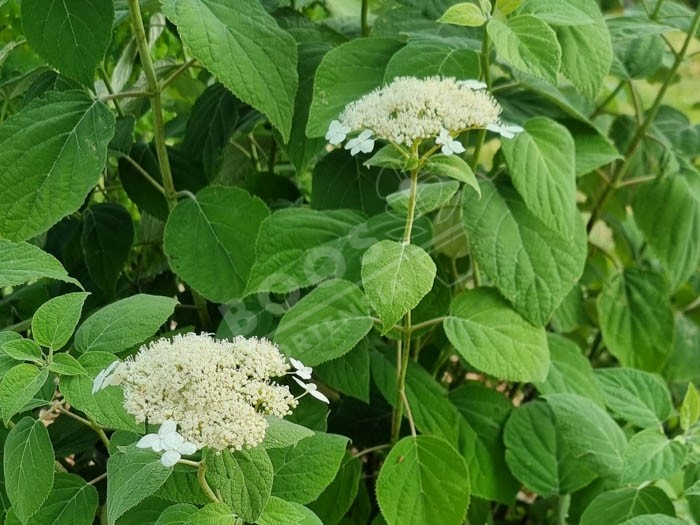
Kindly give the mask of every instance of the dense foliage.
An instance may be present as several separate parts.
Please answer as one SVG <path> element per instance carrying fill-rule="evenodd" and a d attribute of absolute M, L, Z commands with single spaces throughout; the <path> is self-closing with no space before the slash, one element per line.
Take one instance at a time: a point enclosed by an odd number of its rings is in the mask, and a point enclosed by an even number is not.
<path fill-rule="evenodd" d="M 4 524 L 71 525 L 109 524 L 410 525 L 504 524 L 663 525 L 700 523 L 700 188 L 700 127 L 694 123 L 700 9 L 680 1 L 600 2 L 593 0 L 159 0 L 0 0 L 0 438 L 3 462 L 0 501 Z M 216 343 L 190 333 L 210 333 L 234 343 Z"/>

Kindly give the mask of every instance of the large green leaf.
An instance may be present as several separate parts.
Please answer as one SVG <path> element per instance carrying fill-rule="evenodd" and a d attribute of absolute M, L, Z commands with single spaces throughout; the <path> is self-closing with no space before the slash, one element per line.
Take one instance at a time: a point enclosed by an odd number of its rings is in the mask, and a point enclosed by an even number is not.
<path fill-rule="evenodd" d="M 281 133 L 286 142 L 289 138 L 298 83 L 297 69 L 297 47 L 293 37 L 279 27 L 257 0 L 242 0 L 232 4 L 223 0 L 194 0 L 186 2 L 175 0 L 162 0 L 164 14 L 178 26 L 179 34 L 192 53 L 201 63 L 215 74 L 220 81 L 240 99 L 266 114 L 272 123 Z"/>
<path fill-rule="evenodd" d="M 48 377 L 48 368 L 39 368 L 32 364 L 23 363 L 15 366 L 5 373 L 0 384 L 0 408 L 3 420 L 6 426 L 12 416 L 21 411 L 33 398 L 45 383 Z"/>
<path fill-rule="evenodd" d="M 675 328 L 674 347 L 664 369 L 664 377 L 673 382 L 682 383 L 700 377 L 700 361 L 697 357 L 697 349 L 700 348 L 700 326 L 685 315 L 681 314 L 676 314 L 675 321 Z"/>
<path fill-rule="evenodd" d="M 276 448 L 284 448 L 293 446 L 301 440 L 314 435 L 313 431 L 305 427 L 277 417 L 271 416 L 265 416 L 268 426 L 266 430 L 265 438 L 261 446 L 267 449 Z"/>
<path fill-rule="evenodd" d="M 497 17 L 491 18 L 486 26 L 487 32 L 500 58 L 517 69 L 556 85 L 558 73 L 561 65 L 562 50 L 553 29 L 540 19 L 530 15 L 519 15 L 504 20 Z"/>
<path fill-rule="evenodd" d="M 642 431 L 632 436 L 625 451 L 624 459 L 625 463 L 621 481 L 626 484 L 638 484 L 659 479 L 664 479 L 673 474 L 682 468 L 686 458 L 686 446 L 678 441 L 670 441 L 660 430 L 651 428 Z"/>
<path fill-rule="evenodd" d="M 314 94 L 306 130 L 309 137 L 325 136 L 330 122 L 338 117 L 347 104 L 370 92 L 383 83 L 388 60 L 404 45 L 397 40 L 381 38 L 363 38 L 352 40 L 335 48 L 326 54 L 317 70 L 314 85 Z M 353 72 L 350 76 L 349 71 Z"/>
<path fill-rule="evenodd" d="M 513 411 L 504 429 L 504 440 L 506 448 L 506 461 L 513 474 L 529 489 L 544 497 L 554 495 L 571 493 L 585 486 L 597 476 L 580 463 L 576 457 L 572 455 L 561 434 L 557 432 L 553 413 L 545 402 L 536 401 L 521 406 Z"/>
<path fill-rule="evenodd" d="M 16 241 L 28 239 L 47 230 L 65 216 L 77 210 L 83 203 L 87 194 L 95 185 L 101 176 L 105 164 L 108 144 L 114 132 L 115 118 L 106 106 L 81 92 L 50 93 L 44 98 L 33 101 L 0 125 L 0 187 L 4 188 L 0 196 L 0 236 Z"/>
<path fill-rule="evenodd" d="M 65 346 L 75 330 L 81 315 L 83 305 L 89 293 L 78 292 L 63 295 L 50 300 L 38 308 L 32 319 L 32 335 L 34 340 L 41 345 L 56 350 Z"/>
<path fill-rule="evenodd" d="M 573 231 L 578 225 L 576 202 L 576 187 L 574 141 L 566 128 L 544 116 L 528 120 L 524 125 L 524 132 L 520 133 L 512 140 L 503 141 L 502 147 L 513 183 L 529 210 L 538 218 L 550 227 L 566 235 Z"/>
<path fill-rule="evenodd" d="M 415 201 L 415 212 L 416 216 L 424 215 L 444 206 L 453 198 L 459 188 L 459 183 L 456 181 L 446 181 L 444 182 L 422 183 L 417 184 L 417 189 Z M 385 200 L 394 210 L 404 215 L 408 213 L 410 198 L 410 189 L 403 189 L 388 195 Z"/>
<path fill-rule="evenodd" d="M 96 351 L 103 351 L 113 353 L 118 353 L 131 348 L 144 341 L 155 333 L 174 311 L 176 300 L 168 297 L 143 294 L 138 294 L 115 302 L 100 309 L 83 322 L 76 332 L 74 345 L 79 352 Z"/>
<path fill-rule="evenodd" d="M 686 281 L 697 269 L 700 262 L 700 175 L 695 170 L 658 179 L 654 183 L 641 185 L 637 192 L 633 205 L 635 221 L 643 233 L 654 255 L 658 258 L 669 275 L 674 290 Z"/>
<path fill-rule="evenodd" d="M 339 280 L 333 280 L 321 284 L 284 314 L 275 334 L 275 341 L 287 355 L 294 357 L 307 365 L 314 366 L 323 362 L 338 358 L 353 349 L 357 344 L 371 329 L 373 324 L 367 299 L 359 288 L 350 282 Z"/>
<path fill-rule="evenodd" d="M 676 515 L 673 504 L 669 498 L 660 488 L 652 486 L 646 486 L 642 488 L 625 488 L 604 492 L 596 497 L 586 509 L 581 518 L 580 525 L 599 525 L 603 522 L 607 525 L 618 525 L 637 516 L 649 514 L 664 514 L 670 516 Z"/>
<path fill-rule="evenodd" d="M 480 77 L 481 68 L 479 56 L 474 50 L 435 42 L 426 41 L 408 44 L 393 55 L 386 67 L 385 80 L 389 81 L 395 77 L 404 76 L 411 76 L 422 78 L 434 76 L 453 77 L 459 79 L 476 79 Z"/>
<path fill-rule="evenodd" d="M 506 301 L 493 289 L 479 288 L 461 294 L 455 298 L 450 308 L 450 315 L 444 320 L 443 325 L 448 338 L 458 351 L 467 361 L 478 369 L 500 378 L 515 381 L 541 381 L 546 378 L 549 368 L 549 353 L 544 329 L 533 326 L 510 307 Z"/>
<path fill-rule="evenodd" d="M 48 62 L 66 76 L 73 78 L 92 88 L 96 66 L 100 64 L 104 57 L 111 39 L 114 16 L 114 8 L 112 0 L 99 0 L 91 2 L 85 2 L 50 0 L 26 0 L 21 3 L 22 28 L 29 45 L 39 53 Z"/>
<path fill-rule="evenodd" d="M 644 514 L 625 521 L 619 525 L 687 525 L 688 522 L 677 518 L 662 514 Z"/>
<path fill-rule="evenodd" d="M 341 357 L 323 363 L 314 369 L 314 373 L 326 384 L 332 388 L 344 394 L 362 400 L 369 405 L 370 399 L 370 365 L 369 344 L 366 339 L 349 352 Z"/>
<path fill-rule="evenodd" d="M 382 466 L 377 482 L 377 499 L 383 515 L 389 525 L 425 525 L 429 523 L 440 523 L 444 525 L 460 525 L 464 520 L 470 497 L 469 474 L 466 462 L 448 442 L 436 437 L 423 435 L 416 437 L 407 437 L 395 444 Z"/>
<path fill-rule="evenodd" d="M 544 397 L 555 415 L 557 433 L 560 434 L 571 453 L 582 465 L 603 476 L 617 477 L 621 475 L 624 466 L 623 455 L 627 443 L 625 435 L 615 421 L 601 408 L 591 400 L 574 394 L 551 394 Z"/>
<path fill-rule="evenodd" d="M 664 381 L 659 376 L 639 370 L 623 368 L 596 369 L 595 378 L 604 396 L 605 402 L 612 412 L 617 417 L 640 427 L 658 427 L 673 414 L 673 406 L 670 393 Z"/>
<path fill-rule="evenodd" d="M 43 421 L 25 417 L 18 422 L 10 431 L 5 441 L 3 458 L 5 487 L 7 495 L 17 517 L 24 523 L 39 510 L 51 492 L 54 482 L 54 454 L 47 429 Z"/>
<path fill-rule="evenodd" d="M 597 300 L 598 315 L 603 338 L 610 352 L 619 359 L 624 366 L 639 368 L 653 372 L 660 372 L 673 347 L 674 325 L 673 312 L 669 303 L 667 283 L 656 272 L 627 267 L 623 272 L 613 275 L 605 284 Z"/>
<path fill-rule="evenodd" d="M 133 240 L 134 233 L 131 215 L 124 206 L 114 203 L 100 203 L 85 209 L 81 243 L 86 265 L 92 279 L 98 287 L 110 297 L 114 296 L 117 279 L 129 255 Z"/>
<path fill-rule="evenodd" d="M 383 323 L 383 332 L 388 332 L 406 313 L 410 312 L 431 289 L 436 273 L 436 266 L 428 253 L 418 246 L 394 241 L 382 241 L 368 248 L 363 257 L 362 264 L 362 283 L 370 303 Z"/>
<path fill-rule="evenodd" d="M 572 233 L 564 235 L 548 227 L 533 215 L 514 191 L 510 188 L 497 189 L 491 182 L 483 182 L 480 201 L 472 192 L 465 192 L 463 202 L 464 221 L 470 236 L 470 246 L 480 267 L 500 291 L 522 315 L 536 325 L 544 325 L 567 295 L 582 274 L 586 258 L 587 248 L 585 229 L 580 218 Z"/>
<path fill-rule="evenodd" d="M 288 501 L 304 504 L 315 500 L 334 479 L 341 465 L 348 441 L 346 437 L 332 434 L 315 433 L 314 436 L 303 439 L 293 447 L 267 450 L 274 467 L 274 477 L 272 495 L 283 498 Z"/>
<path fill-rule="evenodd" d="M 308 506 L 321 518 L 324 525 L 338 525 L 356 498 L 361 481 L 362 465 L 360 459 L 346 452 L 344 460 L 334 480 L 315 501 Z"/>
<path fill-rule="evenodd" d="M 207 187 L 199 192 L 195 199 L 185 199 L 178 204 L 169 217 L 164 234 L 164 248 L 173 269 L 181 278 L 206 298 L 221 303 L 241 297 L 254 261 L 254 246 L 261 224 L 269 215 L 269 210 L 262 201 L 239 188 Z"/>
<path fill-rule="evenodd" d="M 257 521 L 257 525 L 322 525 L 322 523 L 314 513 L 305 507 L 297 503 L 286 501 L 273 495 L 270 499 L 263 513 Z"/>
<path fill-rule="evenodd" d="M 107 463 L 108 480 L 107 485 L 107 498 L 106 507 L 108 525 L 114 525 L 115 521 L 127 511 L 155 492 L 163 485 L 173 469 L 162 465 L 159 454 L 146 450 L 130 447 L 125 451 L 116 453 L 110 457 Z"/>
<path fill-rule="evenodd" d="M 80 283 L 69 276 L 60 262 L 51 255 L 31 244 L 24 242 L 14 242 L 4 239 L 0 239 L 0 287 L 17 286 L 32 280 L 44 277 L 72 283 L 80 287 Z"/>
<path fill-rule="evenodd" d="M 263 511 L 271 495 L 273 479 L 273 466 L 267 453 L 263 447 L 255 447 L 248 450 L 241 450 L 233 452 L 205 449 L 204 460 L 207 466 L 206 476 L 211 486 L 220 493 L 224 503 L 228 504 L 235 513 L 246 521 L 255 522 Z"/>
<path fill-rule="evenodd" d="M 27 525 L 92 525 L 98 504 L 98 494 L 93 485 L 88 484 L 79 476 L 66 473 L 56 473 L 52 491 L 39 511 L 29 519 Z"/>

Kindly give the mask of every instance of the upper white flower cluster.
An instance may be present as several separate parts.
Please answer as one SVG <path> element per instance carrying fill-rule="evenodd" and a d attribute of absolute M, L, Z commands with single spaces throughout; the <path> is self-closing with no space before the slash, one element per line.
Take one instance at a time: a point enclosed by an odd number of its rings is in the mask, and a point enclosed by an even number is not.
<path fill-rule="evenodd" d="M 360 133 L 346 142 L 345 147 L 354 155 L 360 152 L 369 153 L 373 150 L 375 138 L 410 148 L 418 141 L 434 138 L 444 154 L 463 153 L 464 147 L 454 138 L 464 131 L 470 129 L 488 129 L 510 139 L 523 129 L 518 126 L 504 125 L 499 118 L 502 109 L 493 97 L 484 90 L 487 85 L 475 80 L 460 80 L 435 76 L 422 79 L 411 77 L 398 77 L 388 84 L 347 105 L 337 120 L 331 122 L 325 138 L 332 144 L 339 145 L 352 133 Z"/>

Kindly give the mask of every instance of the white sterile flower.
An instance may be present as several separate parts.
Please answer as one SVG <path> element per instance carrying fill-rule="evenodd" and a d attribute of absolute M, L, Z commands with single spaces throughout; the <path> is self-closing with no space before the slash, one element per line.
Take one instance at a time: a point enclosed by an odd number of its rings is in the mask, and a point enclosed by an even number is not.
<path fill-rule="evenodd" d="M 491 124 L 485 127 L 488 130 L 497 133 L 504 138 L 509 139 L 514 138 L 515 134 L 525 131 L 521 126 L 513 124 L 495 123 L 497 124 Z"/>
<path fill-rule="evenodd" d="M 294 375 L 307 380 L 311 379 L 313 370 L 312 367 L 305 366 L 301 361 L 295 359 L 290 357 L 289 360 L 291 364 L 294 368 Z"/>
<path fill-rule="evenodd" d="M 374 145 L 374 141 L 371 137 L 373 132 L 369 129 L 365 129 L 356 137 L 348 141 L 345 147 L 346 150 L 350 150 L 351 155 L 355 155 L 360 152 L 367 153 L 372 152 Z"/>
<path fill-rule="evenodd" d="M 302 396 L 308 394 L 317 399 L 329 405 L 330 401 L 322 392 L 318 391 L 317 385 L 313 383 L 307 384 L 303 382 L 296 377 L 291 377 L 306 391 Z"/>
<path fill-rule="evenodd" d="M 115 361 L 104 369 L 100 371 L 93 381 L 92 395 L 108 386 L 115 386 L 121 384 L 121 377 L 115 373 L 120 364 L 120 361 Z"/>
<path fill-rule="evenodd" d="M 343 124 L 337 120 L 333 120 L 330 124 L 327 132 L 325 136 L 326 140 L 328 140 L 330 144 L 337 145 L 344 141 L 347 135 L 351 130 L 348 126 Z"/>
<path fill-rule="evenodd" d="M 182 455 L 187 455 L 194 454 L 197 449 L 196 445 L 186 441 L 184 437 L 177 432 L 177 424 L 172 420 L 167 420 L 162 423 L 158 433 L 145 435 L 135 444 L 139 448 L 150 448 L 156 452 L 164 452 L 161 457 L 161 463 L 166 467 L 172 467 L 180 460 Z"/>
<path fill-rule="evenodd" d="M 448 156 L 457 153 L 457 154 L 465 152 L 464 146 L 458 141 L 452 138 L 448 130 L 442 129 L 439 135 L 436 139 L 436 144 L 443 145 L 441 149 L 442 153 Z"/>
<path fill-rule="evenodd" d="M 487 88 L 487 84 L 481 81 L 471 79 L 469 80 L 460 80 L 456 81 L 457 86 L 466 87 L 473 90 L 481 90 Z"/>

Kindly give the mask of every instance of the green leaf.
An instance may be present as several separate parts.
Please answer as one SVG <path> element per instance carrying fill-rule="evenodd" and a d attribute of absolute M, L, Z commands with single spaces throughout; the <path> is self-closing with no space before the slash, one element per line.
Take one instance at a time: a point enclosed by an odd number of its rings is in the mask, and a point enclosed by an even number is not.
<path fill-rule="evenodd" d="M 696 271 L 700 261 L 700 175 L 693 170 L 661 178 L 652 183 L 644 184 L 638 188 L 633 204 L 635 222 L 643 233 L 653 253 L 659 260 L 669 275 L 673 291 L 682 284 Z"/>
<path fill-rule="evenodd" d="M 233 5 L 212 0 L 196 0 L 184 3 L 176 0 L 163 0 L 162 7 L 167 17 L 177 25 L 180 36 L 194 56 L 240 99 L 263 112 L 280 132 L 286 142 L 289 138 L 298 83 L 297 69 L 297 47 L 293 37 L 279 27 L 257 0 L 244 0 Z"/>
<path fill-rule="evenodd" d="M 169 507 L 161 513 L 154 525 L 190 525 L 192 522 L 190 518 L 197 513 L 198 508 L 193 505 L 186 503 L 180 503 Z"/>
<path fill-rule="evenodd" d="M 51 255 L 31 244 L 24 242 L 14 242 L 4 239 L 0 239 L 0 287 L 17 286 L 36 279 L 47 278 L 68 282 L 82 288 L 79 282 L 69 276 L 60 262 Z"/>
<path fill-rule="evenodd" d="M 541 381 L 546 378 L 549 368 L 549 354 L 545 331 L 532 325 L 515 312 L 495 290 L 487 288 L 479 288 L 461 294 L 454 299 L 450 309 L 450 314 L 443 323 L 447 337 L 461 355 L 471 364 L 478 369 L 501 379 L 516 381 Z"/>
<path fill-rule="evenodd" d="M 301 440 L 294 447 L 267 450 L 275 468 L 272 495 L 283 498 L 288 501 L 304 504 L 315 500 L 334 479 L 340 467 L 345 452 L 348 439 L 343 436 L 315 432 L 314 436 Z"/>
<path fill-rule="evenodd" d="M 660 514 L 645 514 L 625 521 L 619 525 L 687 525 L 686 521 L 666 515 Z"/>
<path fill-rule="evenodd" d="M 221 303 L 241 297 L 254 262 L 254 246 L 261 224 L 269 215 L 269 210 L 262 201 L 239 188 L 207 187 L 197 194 L 196 199 L 183 199 L 169 216 L 164 235 L 164 248 L 172 268 L 181 278 L 206 298 Z"/>
<path fill-rule="evenodd" d="M 697 389 L 693 383 L 689 381 L 687 390 L 682 404 L 680 410 L 680 422 L 682 430 L 687 431 L 696 423 L 700 420 L 700 395 Z"/>
<path fill-rule="evenodd" d="M 625 484 L 638 484 L 648 481 L 653 481 L 666 478 L 682 468 L 686 458 L 686 446 L 678 441 L 671 441 L 657 429 L 648 428 L 632 436 L 628 443 L 624 456 L 625 464 L 621 481 Z"/>
<path fill-rule="evenodd" d="M 453 77 L 459 79 L 479 79 L 481 72 L 481 66 L 479 56 L 474 50 L 463 47 L 457 47 L 457 41 L 453 45 L 441 42 L 420 41 L 410 43 L 394 54 L 387 64 L 385 78 L 387 82 L 396 77 L 403 76 L 413 76 L 417 78 L 425 78 L 433 76 Z"/>
<path fill-rule="evenodd" d="M 658 427 L 673 414 L 673 407 L 670 393 L 665 383 L 659 376 L 638 370 L 625 368 L 609 368 L 595 370 L 595 378 L 605 398 L 605 402 L 615 416 L 640 427 Z"/>
<path fill-rule="evenodd" d="M 459 188 L 459 183 L 455 181 L 448 181 L 446 182 L 424 183 L 418 183 L 417 188 L 415 207 L 415 216 L 419 216 L 427 214 L 443 206 L 453 198 Z M 404 215 L 408 213 L 410 194 L 410 189 L 404 189 L 391 194 L 386 197 L 387 203 L 396 211 Z"/>
<path fill-rule="evenodd" d="M 14 360 L 21 361 L 29 361 L 37 364 L 41 364 L 44 362 L 44 358 L 41 349 L 37 343 L 30 339 L 24 339 L 20 338 L 10 340 L 4 343 L 0 344 L 0 349 L 2 353 L 10 357 Z"/>
<path fill-rule="evenodd" d="M 513 474 L 529 489 L 544 497 L 571 493 L 585 486 L 595 478 L 597 475 L 581 464 L 576 457 L 572 455 L 561 434 L 557 432 L 553 413 L 545 402 L 535 401 L 514 409 L 505 427 L 503 437 L 506 448 L 506 461 Z"/>
<path fill-rule="evenodd" d="M 106 106 L 82 93 L 71 91 L 63 93 L 54 92 L 25 106 L 22 110 L 8 118 L 0 126 L 0 187 L 6 189 L 0 195 L 0 231 L 5 238 L 17 241 L 25 240 L 44 232 L 64 217 L 78 209 L 83 203 L 87 194 L 98 182 L 105 164 L 108 144 L 114 132 L 115 118 Z"/>
<path fill-rule="evenodd" d="M 197 469 L 192 467 L 178 464 L 174 468 L 172 474 L 153 496 L 170 502 L 183 503 L 198 505 L 205 505 L 211 501 L 202 489 L 197 478 Z M 110 439 L 110 446 L 112 443 L 112 439 Z M 135 438 L 132 442 L 136 442 Z"/>
<path fill-rule="evenodd" d="M 370 399 L 370 365 L 369 346 L 366 340 L 360 342 L 355 348 L 343 356 L 326 362 L 314 368 L 314 372 L 325 384 L 342 393 L 363 401 L 368 404 Z"/>
<path fill-rule="evenodd" d="M 256 523 L 259 525 L 322 525 L 322 523 L 318 518 L 314 519 L 313 513 L 301 505 L 297 503 L 286 501 L 278 497 L 272 496 L 262 514 Z"/>
<path fill-rule="evenodd" d="M 633 488 L 625 488 L 604 492 L 596 497 L 586 509 L 581 518 L 580 525 L 599 525 L 603 522 L 607 525 L 617 525 L 637 516 L 648 514 L 663 514 L 674 517 L 675 511 L 672 503 L 666 494 L 659 487 L 647 486 L 639 489 Z"/>
<path fill-rule="evenodd" d="M 286 354 L 299 360 L 307 365 L 312 366 L 340 357 L 350 351 L 371 329 L 373 324 L 367 299 L 360 289 L 352 283 L 341 280 L 332 280 L 323 283 L 303 298 L 284 314 L 276 331 L 274 340 Z"/>
<path fill-rule="evenodd" d="M 26 416 L 18 422 L 10 431 L 5 441 L 3 460 L 7 495 L 15 513 L 22 523 L 26 523 L 39 509 L 46 500 L 52 489 L 54 482 L 54 455 L 47 429 L 43 422 Z"/>
<path fill-rule="evenodd" d="M 555 33 L 543 20 L 526 14 L 508 18 L 504 21 L 496 17 L 490 19 L 486 27 L 487 32 L 500 58 L 514 67 L 533 76 L 557 85 L 557 78 L 561 63 L 562 50 Z"/>
<path fill-rule="evenodd" d="M 314 85 L 314 96 L 311 106 L 306 130 L 308 137 L 319 137 L 325 135 L 332 120 L 337 119 L 346 105 L 380 86 L 383 82 L 388 61 L 404 44 L 396 40 L 381 38 L 364 38 L 352 40 L 337 47 L 326 54 L 317 70 Z M 348 71 L 353 71 L 353 75 L 348 75 Z"/>
<path fill-rule="evenodd" d="M 430 256 L 419 246 L 392 241 L 380 241 L 369 248 L 365 253 L 362 260 L 362 283 L 370 303 L 383 323 L 383 333 L 388 332 L 407 313 L 412 310 L 431 289 L 436 273 L 436 266 Z"/>
<path fill-rule="evenodd" d="M 113 297 L 118 276 L 127 260 L 133 242 L 134 232 L 130 213 L 122 205 L 115 203 L 99 203 L 86 209 L 84 213 L 84 220 L 81 238 L 81 243 L 86 265 L 92 279 L 102 291 L 106 293 L 109 297 Z"/>
<path fill-rule="evenodd" d="M 265 449 L 261 447 L 255 447 L 248 450 L 241 450 L 233 452 L 207 449 L 204 452 L 204 460 L 207 466 L 206 477 L 212 487 L 220 493 L 224 503 L 228 504 L 237 515 L 248 522 L 255 522 L 261 514 L 271 495 L 273 479 L 273 466 Z"/>
<path fill-rule="evenodd" d="M 92 88 L 94 81 L 95 69 L 103 60 L 111 39 L 114 14 L 113 2 L 109 0 L 100 0 L 88 3 L 61 2 L 56 0 L 29 0 L 21 2 L 22 28 L 29 44 L 40 56 L 66 76 L 75 79 Z"/>
<path fill-rule="evenodd" d="M 66 473 L 56 473 L 52 491 L 39 511 L 29 519 L 27 525 L 92 525 L 98 504 L 98 494 L 94 486 L 88 484 L 79 476 Z"/>
<path fill-rule="evenodd" d="M 440 523 L 446 525 L 458 525 L 464 522 L 470 496 L 469 473 L 466 462 L 449 443 L 437 437 L 422 435 L 415 437 L 405 437 L 393 446 L 380 471 L 376 486 L 377 498 L 382 514 L 389 525 L 423 525 L 429 523 Z"/>
<path fill-rule="evenodd" d="M 551 360 L 551 365 L 546 379 L 542 382 L 535 385 L 538 391 L 542 394 L 568 393 L 581 395 L 590 399 L 602 406 L 604 403 L 602 394 L 596 383 L 590 361 L 582 353 L 579 347 L 572 341 L 556 334 L 548 333 L 547 337 Z"/>
<path fill-rule="evenodd" d="M 70 355 L 65 353 L 61 353 L 53 355 L 53 360 L 49 366 L 49 370 L 59 375 L 69 376 L 76 375 L 87 375 L 87 371 L 83 367 L 80 362 Z"/>
<path fill-rule="evenodd" d="M 668 298 L 669 291 L 666 282 L 656 272 L 627 267 L 623 272 L 613 275 L 605 284 L 596 302 L 601 331 L 609 351 L 625 366 L 637 368 L 653 372 L 661 370 L 673 347 L 674 325 L 674 317 Z"/>
<path fill-rule="evenodd" d="M 115 302 L 100 309 L 83 322 L 75 334 L 75 347 L 79 352 L 96 351 L 106 351 L 112 353 L 118 353 L 131 348 L 152 336 L 167 320 L 174 310 L 177 301 L 168 297 L 141 294 L 137 294 Z"/>
<path fill-rule="evenodd" d="M 37 366 L 29 364 L 19 364 L 10 369 L 4 376 L 0 384 L 0 408 L 5 426 L 13 416 L 19 412 L 31 401 L 47 380 L 49 372 L 47 368 L 38 368 Z"/>
<path fill-rule="evenodd" d="M 697 348 L 700 348 L 700 326 L 693 321 L 687 316 L 676 311 L 675 320 L 675 329 L 674 346 L 671 354 L 665 366 L 663 374 L 666 379 L 672 382 L 681 383 L 700 377 L 700 360 L 696 360 L 696 355 Z"/>
<path fill-rule="evenodd" d="M 544 117 L 537 117 L 524 122 L 524 132 L 517 134 L 514 140 L 504 140 L 501 147 L 506 159 L 512 181 L 529 210 L 546 225 L 564 235 L 574 231 L 578 225 L 578 211 L 576 205 L 576 188 L 574 142 L 567 129 L 554 121 Z"/>
<path fill-rule="evenodd" d="M 32 335 L 35 341 L 45 347 L 57 350 L 66 345 L 75 330 L 81 316 L 83 305 L 89 293 L 78 292 L 63 295 L 50 300 L 38 308 L 32 319 Z"/>
<path fill-rule="evenodd" d="M 483 25 L 487 20 L 479 7 L 473 4 L 463 2 L 451 6 L 437 21 L 442 23 L 458 25 L 458 26 L 479 27 Z"/>
<path fill-rule="evenodd" d="M 277 417 L 271 416 L 265 416 L 268 425 L 266 431 L 265 438 L 261 446 L 267 449 L 278 448 L 285 448 L 293 446 L 303 439 L 314 435 L 313 431 L 305 427 Z"/>
<path fill-rule="evenodd" d="M 505 15 L 509 14 L 518 8 L 523 2 L 523 0 L 496 0 L 495 7 L 496 11 L 501 13 L 501 14 Z"/>
<path fill-rule="evenodd" d="M 576 176 L 580 177 L 612 162 L 621 159 L 622 157 L 612 142 L 593 127 L 581 125 L 575 125 L 569 128 L 574 140 L 575 146 L 576 170 Z"/>
<path fill-rule="evenodd" d="M 497 189 L 491 182 L 483 182 L 482 187 L 483 198 L 477 200 L 473 194 L 465 191 L 463 203 L 464 220 L 470 239 L 470 246 L 481 269 L 494 283 L 499 290 L 526 319 L 539 326 L 544 325 L 571 290 L 583 272 L 587 251 L 585 228 L 581 220 L 572 234 L 564 235 L 548 227 L 531 213 L 513 190 L 506 187 Z"/>
<path fill-rule="evenodd" d="M 353 503 L 357 495 L 362 472 L 362 464 L 359 459 L 346 452 L 344 460 L 334 480 L 315 501 L 308 506 L 322 521 L 323 525 L 338 525 Z"/>
<path fill-rule="evenodd" d="M 165 482 L 173 469 L 163 466 L 160 460 L 160 455 L 151 451 L 131 447 L 125 452 L 120 452 L 111 456 L 107 463 L 108 482 L 107 487 L 107 500 L 106 507 L 108 524 L 113 525 L 118 518 L 149 496 L 155 493 Z"/>
<path fill-rule="evenodd" d="M 424 173 L 448 177 L 465 183 L 476 191 L 479 197 L 481 196 L 481 190 L 471 167 L 461 158 L 455 155 L 448 156 L 441 154 L 436 154 L 429 158 L 424 167 Z"/>
<path fill-rule="evenodd" d="M 602 476 L 620 477 L 624 465 L 623 456 L 627 442 L 624 434 L 620 428 L 610 416 L 594 402 L 586 398 L 573 394 L 551 394 L 544 397 L 555 416 L 557 433 L 560 434 L 573 456 L 578 459 L 579 463 Z"/>

